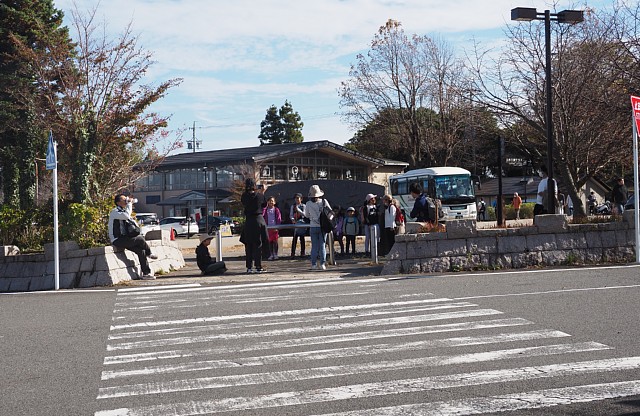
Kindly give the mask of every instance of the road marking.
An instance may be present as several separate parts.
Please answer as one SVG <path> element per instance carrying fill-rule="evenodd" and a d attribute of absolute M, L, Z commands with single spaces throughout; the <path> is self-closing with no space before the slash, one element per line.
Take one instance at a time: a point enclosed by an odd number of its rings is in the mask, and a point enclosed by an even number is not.
<path fill-rule="evenodd" d="M 501 412 L 576 404 L 631 396 L 640 395 L 640 380 L 626 381 L 576 386 L 561 388 L 539 390 L 528 392 L 486 397 L 477 397 L 445 402 L 424 403 L 407 405 L 324 414 L 322 416 L 395 416 L 400 414 L 407 415 L 435 415 L 439 416 L 470 415 Z"/>
<path fill-rule="evenodd" d="M 246 319 L 251 320 L 272 317 L 279 317 L 323 313 L 333 313 L 343 311 L 347 311 L 365 309 L 378 309 L 383 307 L 424 304 L 428 303 L 447 302 L 452 300 L 448 298 L 435 298 L 410 301 L 393 302 L 370 304 L 338 306 L 269 312 L 260 312 L 256 313 L 220 316 L 161 321 L 149 321 L 116 325 L 112 325 L 109 330 L 113 331 L 134 328 L 190 324 L 195 323 L 218 322 L 225 321 Z"/>
<path fill-rule="evenodd" d="M 311 390 L 282 392 L 253 397 L 242 397 L 228 398 L 132 408 L 124 408 L 95 412 L 96 416 L 126 415 L 130 416 L 168 414 L 177 415 L 196 415 L 234 411 L 240 411 L 298 405 L 381 396 L 388 394 L 396 394 L 430 391 L 428 390 L 484 385 L 495 383 L 504 383 L 567 376 L 574 376 L 587 374 L 640 369 L 640 357 L 618 358 L 516 368 L 435 376 L 401 380 L 397 379 L 389 381 L 348 385 Z"/>
<path fill-rule="evenodd" d="M 313 323 L 319 321 L 323 322 L 322 330 L 328 327 L 324 324 L 328 321 L 342 321 L 347 319 L 364 318 L 382 315 L 409 314 L 435 310 L 476 307 L 479 305 L 467 302 L 452 302 L 443 304 L 417 307 L 406 307 L 375 311 L 357 311 L 353 313 L 342 313 L 338 315 L 302 317 L 294 317 L 246 323 L 247 322 L 235 322 L 223 324 L 200 325 L 196 326 L 184 327 L 180 326 L 171 328 L 124 332 L 120 332 L 109 336 L 109 340 L 114 340 L 132 338 L 138 338 L 154 336 L 216 331 L 231 330 L 235 329 L 260 328 L 285 325 L 289 327 L 293 324 L 300 324 Z"/>
<path fill-rule="evenodd" d="M 237 346 L 187 350 L 180 350 L 158 351 L 110 356 L 105 357 L 104 365 L 141 361 L 210 355 L 253 351 L 314 345 L 330 343 L 349 342 L 366 339 L 367 340 L 383 338 L 396 338 L 402 336 L 409 336 L 449 332 L 529 325 L 533 322 L 520 318 L 501 319 L 443 324 L 417 327 L 401 328 L 393 330 L 368 331 L 351 334 L 342 334 L 319 336 L 253 344 L 241 349 Z"/>
<path fill-rule="evenodd" d="M 567 289 L 563 289 L 544 291 L 530 292 L 516 293 L 504 294 L 482 295 L 463 297 L 453 298 L 456 300 L 466 300 L 487 298 L 506 297 L 522 296 L 561 293 L 589 291 L 612 290 L 616 290 L 634 288 L 640 288 L 640 284 L 638 285 L 625 285 L 617 286 L 597 287 L 581 288 Z"/>
<path fill-rule="evenodd" d="M 286 382 L 343 376 L 403 369 L 422 368 L 427 372 L 427 367 L 432 367 L 504 360 L 575 353 L 611 349 L 606 345 L 594 342 L 586 342 L 573 344 L 561 344 L 500 350 L 456 355 L 426 357 L 411 359 L 388 361 L 378 361 L 371 363 L 332 366 L 273 372 L 210 377 L 203 377 L 194 379 L 144 383 L 122 386 L 107 387 L 99 389 L 98 399 L 155 394 L 161 394 L 186 391 L 222 388 L 227 387 Z"/>
<path fill-rule="evenodd" d="M 202 286 L 198 283 L 194 283 L 192 284 L 171 284 L 159 286 L 132 287 L 128 288 L 118 288 L 118 293 L 121 294 L 127 292 L 157 291 L 178 289 L 185 288 L 199 287 Z"/>
<path fill-rule="evenodd" d="M 433 348 L 449 348 L 512 342 L 528 341 L 542 339 L 570 337 L 570 335 L 560 331 L 552 330 L 538 330 L 518 333 L 504 333 L 493 335 L 445 338 L 395 344 L 390 343 L 328 349 L 249 357 L 235 357 L 231 360 L 211 360 L 172 365 L 145 366 L 139 369 L 132 369 L 103 371 L 101 379 L 106 380 L 125 377 L 149 375 L 210 370 L 214 369 L 269 365 L 296 362 L 336 359 L 349 357 L 413 351 L 420 351 Z M 185 354 L 174 354 L 174 358 L 180 358 Z"/>
<path fill-rule="evenodd" d="M 169 346 L 208 342 L 216 340 L 228 340 L 250 338 L 280 336 L 305 333 L 309 332 L 341 330 L 373 326 L 388 325 L 395 325 L 436 320 L 455 319 L 484 316 L 498 315 L 504 313 L 494 309 L 478 309 L 474 310 L 438 313 L 363 321 L 351 322 L 332 325 L 309 326 L 259 332 L 253 331 L 222 334 L 217 333 L 205 335 L 169 338 L 153 340 L 111 343 L 107 347 L 107 351 L 122 350 L 141 348 L 156 348 Z"/>

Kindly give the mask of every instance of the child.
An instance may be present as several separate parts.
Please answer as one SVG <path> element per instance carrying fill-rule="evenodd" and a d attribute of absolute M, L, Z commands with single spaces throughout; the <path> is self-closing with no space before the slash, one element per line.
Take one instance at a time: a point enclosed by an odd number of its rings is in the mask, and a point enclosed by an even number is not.
<path fill-rule="evenodd" d="M 339 206 L 334 208 L 334 212 L 336 217 L 336 224 L 333 231 L 334 238 L 334 242 L 338 241 L 340 248 L 340 254 L 343 255 L 345 254 L 344 250 L 343 235 L 344 213 L 341 207 Z"/>
<path fill-rule="evenodd" d="M 397 208 L 393 203 L 391 195 L 383 195 L 383 203 L 384 215 L 381 228 L 382 229 L 381 242 L 381 246 L 379 249 L 379 254 L 383 256 L 388 254 L 395 242 L 395 231 L 396 223 L 395 223 Z"/>
<path fill-rule="evenodd" d="M 214 259 L 211 258 L 208 248 L 212 240 L 213 236 L 206 234 L 200 234 L 200 243 L 195 250 L 197 263 L 203 275 L 216 275 L 224 273 L 227 269 L 225 263 L 222 261 L 218 262 Z"/>
<path fill-rule="evenodd" d="M 266 223 L 267 227 L 281 224 L 281 212 L 275 205 L 276 202 L 274 197 L 269 197 L 267 200 L 267 204 L 263 211 L 263 216 Z M 270 257 L 267 260 L 278 260 L 278 243 L 279 233 L 277 229 L 268 229 L 268 236 Z"/>
<path fill-rule="evenodd" d="M 349 255 L 349 246 L 351 245 L 353 255 L 356 254 L 356 250 L 355 245 L 356 237 L 359 231 L 360 223 L 358 219 L 355 214 L 355 208 L 350 206 L 347 210 L 346 216 L 343 221 L 343 233 L 346 239 L 346 254 Z"/>

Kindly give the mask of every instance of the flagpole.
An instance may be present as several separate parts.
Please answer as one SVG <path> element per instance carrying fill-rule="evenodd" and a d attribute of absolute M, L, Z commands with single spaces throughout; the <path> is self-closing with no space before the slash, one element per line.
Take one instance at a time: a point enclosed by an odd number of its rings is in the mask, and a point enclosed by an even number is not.
<path fill-rule="evenodd" d="M 640 263 L 640 210 L 639 201 L 640 197 L 639 192 L 640 187 L 639 185 L 638 162 L 638 132 L 635 117 L 635 108 L 632 113 L 633 121 L 632 119 L 633 131 L 633 143 L 634 173 L 634 211 L 635 233 L 635 247 L 636 263 Z"/>
<path fill-rule="evenodd" d="M 53 220 L 54 242 L 54 278 L 55 290 L 59 290 L 60 286 L 59 271 L 59 248 L 58 225 L 58 203 L 57 168 L 57 142 L 54 142 L 52 132 L 50 130 L 46 158 L 46 170 L 52 170 L 53 184 Z"/>

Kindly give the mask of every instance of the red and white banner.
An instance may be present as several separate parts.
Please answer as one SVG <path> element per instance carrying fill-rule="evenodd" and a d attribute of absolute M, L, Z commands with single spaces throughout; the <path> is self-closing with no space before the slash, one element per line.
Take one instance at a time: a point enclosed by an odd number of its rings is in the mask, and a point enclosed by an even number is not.
<path fill-rule="evenodd" d="M 633 117 L 635 121 L 636 132 L 640 132 L 640 97 L 635 96 L 631 96 L 632 109 L 633 113 Z"/>

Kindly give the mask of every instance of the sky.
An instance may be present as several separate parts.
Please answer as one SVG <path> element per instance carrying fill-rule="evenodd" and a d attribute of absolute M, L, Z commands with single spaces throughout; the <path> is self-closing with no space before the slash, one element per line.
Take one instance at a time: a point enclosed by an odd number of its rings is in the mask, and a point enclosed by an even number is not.
<path fill-rule="evenodd" d="M 271 104 L 279 108 L 288 100 L 304 122 L 302 131 L 305 142 L 325 140 L 344 145 L 356 132 L 341 118 L 338 91 L 342 82 L 349 79 L 349 70 L 358 53 L 366 54 L 377 31 L 389 19 L 400 21 L 407 35 L 417 34 L 444 39 L 460 55 L 471 48 L 475 40 L 488 48 L 498 45 L 504 38 L 503 29 L 510 24 L 524 24 L 510 21 L 510 10 L 515 7 L 535 7 L 540 11 L 554 8 L 549 2 L 530 0 L 329 0 L 259 0 L 105 0 L 101 3 L 94 0 L 54 0 L 55 7 L 65 12 L 65 23 L 70 26 L 71 11 L 75 6 L 82 12 L 98 7 L 97 20 L 106 22 L 107 32 L 115 38 L 130 22 L 142 48 L 152 52 L 154 63 L 143 82 L 155 84 L 174 78 L 183 78 L 182 84 L 170 90 L 168 95 L 153 105 L 152 110 L 162 115 L 170 115 L 169 128 L 174 138 L 181 131 L 186 142 L 192 140 L 194 121 L 196 139 L 201 141 L 200 150 L 215 150 L 259 145 L 260 124 Z M 583 8 L 585 3 L 558 3 L 557 10 Z M 185 143 L 184 147 L 171 153 L 189 152 Z M 588 1 L 589 6 L 596 6 L 604 1 Z"/>

